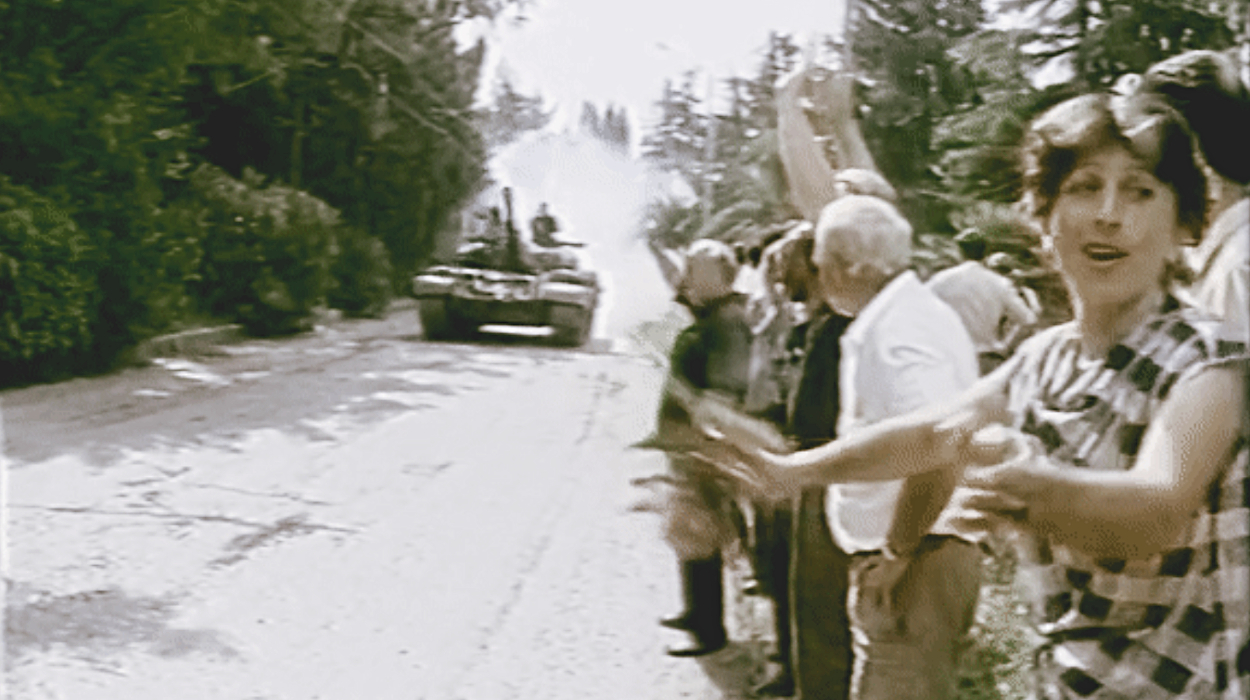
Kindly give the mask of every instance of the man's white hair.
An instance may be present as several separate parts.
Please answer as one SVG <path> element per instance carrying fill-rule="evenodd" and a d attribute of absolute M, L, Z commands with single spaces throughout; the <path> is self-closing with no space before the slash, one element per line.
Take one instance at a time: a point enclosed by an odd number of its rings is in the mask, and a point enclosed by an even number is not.
<path fill-rule="evenodd" d="M 912 227 L 893 205 L 877 197 L 861 195 L 849 195 L 833 201 L 823 209 L 816 227 L 813 262 L 819 266 L 827 264 L 835 257 L 854 270 L 870 267 L 888 276 L 898 272 L 910 265 L 912 253 Z"/>

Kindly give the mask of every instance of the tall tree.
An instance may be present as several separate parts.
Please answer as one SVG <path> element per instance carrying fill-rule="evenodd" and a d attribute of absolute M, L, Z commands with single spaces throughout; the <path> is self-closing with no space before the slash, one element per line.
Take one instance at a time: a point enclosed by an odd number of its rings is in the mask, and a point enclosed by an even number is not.
<path fill-rule="evenodd" d="M 981 0 L 942 0 L 936 3 L 917 0 L 861 0 L 862 11 L 855 26 L 854 59 L 856 69 L 875 82 L 864 98 L 870 108 L 862 123 L 866 139 L 884 175 L 900 192 L 900 206 L 918 229 L 929 231 L 946 229 L 949 209 L 939 191 L 940 181 L 932 169 L 939 157 L 932 144 L 935 124 L 965 99 L 966 77 L 948 52 L 954 43 L 978 30 L 985 16 Z"/>
<path fill-rule="evenodd" d="M 592 103 L 588 101 L 583 101 L 579 123 L 581 131 L 592 136 L 597 136 L 600 128 L 599 123 L 600 119 L 597 107 Z"/>
<path fill-rule="evenodd" d="M 1230 47 L 1244 21 L 1245 0 L 1101 0 L 1097 2 L 1082 0 L 1004 0 L 999 11 L 1028 12 L 1033 28 L 1029 33 L 1031 60 L 1036 64 L 1057 60 L 1066 61 L 1073 72 L 1073 79 L 1083 88 L 1106 85 L 1125 72 L 1142 72 L 1150 65 L 1171 55 L 1193 48 L 1221 49 Z"/>
<path fill-rule="evenodd" d="M 550 122 L 554 112 L 545 108 L 543 98 L 539 95 L 527 95 L 521 92 L 514 86 L 511 76 L 505 71 L 500 71 L 494 86 L 491 104 L 478 115 L 481 130 L 488 146 L 494 148 L 507 144 L 526 132 L 542 129 Z"/>
<path fill-rule="evenodd" d="M 679 173 L 687 180 L 696 191 L 701 188 L 705 167 L 706 143 L 709 133 L 710 117 L 701 110 L 702 99 L 697 95 L 694 85 L 699 73 L 688 70 L 682 77 L 681 84 L 674 86 L 671 81 L 667 81 L 660 101 L 661 119 L 642 140 L 643 155 L 661 168 Z"/>

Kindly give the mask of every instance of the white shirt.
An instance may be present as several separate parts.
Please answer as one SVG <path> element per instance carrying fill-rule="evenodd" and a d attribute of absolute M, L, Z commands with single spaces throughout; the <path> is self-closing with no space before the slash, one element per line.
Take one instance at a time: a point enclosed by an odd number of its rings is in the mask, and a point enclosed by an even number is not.
<path fill-rule="evenodd" d="M 895 278 L 875 296 L 850 325 L 841 340 L 839 438 L 884 419 L 905 414 L 936 402 L 952 399 L 976 381 L 979 373 L 976 349 L 958 314 L 909 271 Z M 879 550 L 883 546 L 893 519 L 903 480 L 885 482 L 835 485 L 828 489 L 827 515 L 831 533 L 840 548 L 849 553 Z"/>
<path fill-rule="evenodd" d="M 929 279 L 928 286 L 945 302 L 958 313 L 965 327 L 972 338 L 978 353 L 1001 352 L 1005 346 L 1002 330 L 1004 319 L 1018 326 L 1032 325 L 1037 322 L 1037 315 L 1010 280 L 977 262 L 969 261 L 938 272 Z"/>
<path fill-rule="evenodd" d="M 1186 298 L 1200 308 L 1224 319 L 1240 339 L 1250 337 L 1250 198 L 1243 199 L 1227 209 L 1215 220 L 1206 232 L 1200 245 L 1187 251 L 1188 262 L 1196 273 L 1195 281 L 1188 291 Z"/>

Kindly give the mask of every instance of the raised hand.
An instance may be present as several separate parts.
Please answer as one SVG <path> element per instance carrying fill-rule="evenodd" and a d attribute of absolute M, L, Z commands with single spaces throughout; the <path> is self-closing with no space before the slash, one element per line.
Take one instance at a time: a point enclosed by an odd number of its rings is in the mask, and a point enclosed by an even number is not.
<path fill-rule="evenodd" d="M 815 69 L 809 73 L 806 82 L 812 109 L 830 122 L 843 125 L 853 122 L 855 118 L 855 89 L 856 81 L 853 75 L 843 72 L 832 73 L 822 69 Z"/>

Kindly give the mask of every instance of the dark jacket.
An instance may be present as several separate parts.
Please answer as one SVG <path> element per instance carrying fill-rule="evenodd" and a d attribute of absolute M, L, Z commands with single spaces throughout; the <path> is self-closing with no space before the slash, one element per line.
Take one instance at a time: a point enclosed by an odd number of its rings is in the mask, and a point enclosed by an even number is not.
<path fill-rule="evenodd" d="M 734 293 L 713 301 L 700 308 L 690 308 L 697 320 L 679 334 L 670 355 L 670 372 L 698 389 L 718 391 L 740 402 L 744 398 L 748 383 L 752 336 L 746 315 L 746 296 Z M 686 411 L 667 396 L 661 408 L 662 418 L 687 419 Z"/>
<path fill-rule="evenodd" d="M 752 336 L 746 315 L 746 296 L 736 293 L 725 296 L 693 311 L 697 319 L 679 335 L 671 357 L 673 370 L 697 388 L 717 390 L 741 400 L 746 392 Z"/>
<path fill-rule="evenodd" d="M 795 342 L 802 342 L 804 349 L 802 365 L 797 382 L 790 395 L 787 425 L 787 433 L 797 440 L 801 449 L 808 449 L 828 442 L 836 438 L 836 424 L 840 407 L 839 370 L 841 350 L 839 341 L 852 320 L 825 310 L 803 326 L 797 327 Z"/>

